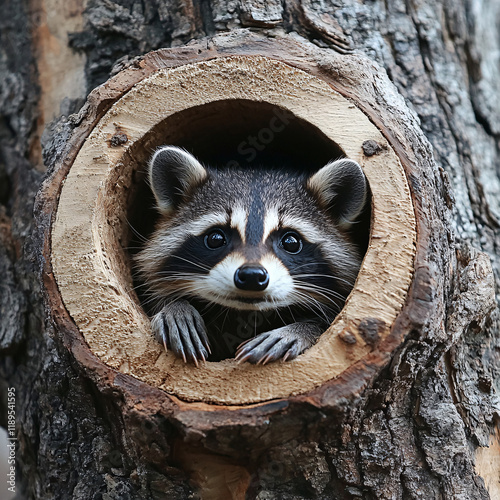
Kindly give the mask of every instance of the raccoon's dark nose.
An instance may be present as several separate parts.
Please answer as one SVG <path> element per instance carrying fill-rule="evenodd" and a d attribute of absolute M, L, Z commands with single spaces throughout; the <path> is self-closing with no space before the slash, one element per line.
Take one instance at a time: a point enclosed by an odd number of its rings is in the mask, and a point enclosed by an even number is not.
<path fill-rule="evenodd" d="M 269 280 L 269 275 L 266 269 L 259 265 L 244 265 L 236 270 L 234 277 L 234 282 L 237 288 L 249 291 L 262 291 L 268 286 Z"/>

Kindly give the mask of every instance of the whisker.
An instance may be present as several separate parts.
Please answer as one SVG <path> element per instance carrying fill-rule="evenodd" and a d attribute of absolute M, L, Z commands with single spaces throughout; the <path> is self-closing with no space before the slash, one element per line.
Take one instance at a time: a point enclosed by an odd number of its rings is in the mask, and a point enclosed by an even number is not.
<path fill-rule="evenodd" d="M 334 275 L 320 274 L 294 274 L 293 277 L 296 278 L 305 278 L 318 277 L 332 279 L 337 281 L 341 281 L 345 283 L 352 288 L 354 285 L 354 281 L 352 282 Z"/>
<path fill-rule="evenodd" d="M 308 310 L 321 315 L 325 318 L 325 321 L 329 322 L 330 319 L 325 311 L 325 309 L 318 301 L 307 296 L 301 297 L 301 295 L 298 295 L 299 299 L 307 299 L 303 303 L 301 300 L 301 306 Z"/>
<path fill-rule="evenodd" d="M 292 309 L 290 305 L 287 306 L 287 307 L 289 311 L 294 323 L 297 322 L 293 313 Z"/>
<path fill-rule="evenodd" d="M 199 263 L 186 258 L 182 257 L 178 255 L 171 256 L 181 260 L 182 260 L 195 266 L 206 271 L 210 271 L 211 269 L 207 266 L 205 266 Z"/>
<path fill-rule="evenodd" d="M 273 304 L 275 304 L 275 311 L 278 316 L 284 325 L 286 325 L 286 323 L 284 319 L 283 318 L 280 313 L 279 308 L 276 304 L 277 304 L 277 301 L 274 299 L 272 299 Z"/>
<path fill-rule="evenodd" d="M 316 311 L 323 315 L 328 323 L 332 318 L 327 316 L 325 309 L 329 310 L 335 313 L 335 316 L 340 311 L 341 307 L 337 303 L 332 300 L 327 298 L 330 303 L 334 305 L 334 309 L 333 309 L 325 304 L 320 303 L 316 298 L 299 290 L 295 290 L 293 293 L 297 301 L 297 305 L 304 307 L 312 311 Z"/>
<path fill-rule="evenodd" d="M 229 313 L 230 310 L 228 308 L 225 315 L 220 330 L 222 332 L 224 332 L 224 327 L 228 317 Z M 219 315 L 214 319 L 217 319 L 221 316 Z"/>
<path fill-rule="evenodd" d="M 312 284 L 301 282 L 296 283 L 298 288 L 304 292 L 308 292 L 312 294 L 316 294 L 320 295 L 325 298 L 329 301 L 332 301 L 333 298 L 338 299 L 343 302 L 345 302 L 345 297 L 341 294 L 333 290 L 326 289 L 323 287 L 311 285 Z"/>
<path fill-rule="evenodd" d="M 143 235 L 136 230 L 126 216 L 125 215 L 125 219 L 127 223 L 127 224 L 136 237 L 142 242 L 145 243 L 148 241 L 148 238 Z"/>

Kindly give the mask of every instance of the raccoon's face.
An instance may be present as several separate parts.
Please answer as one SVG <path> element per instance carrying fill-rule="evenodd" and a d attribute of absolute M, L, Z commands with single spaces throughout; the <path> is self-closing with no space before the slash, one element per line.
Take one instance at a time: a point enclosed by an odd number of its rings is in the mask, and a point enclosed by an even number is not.
<path fill-rule="evenodd" d="M 338 313 L 354 283 L 361 261 L 358 249 L 348 238 L 348 229 L 364 207 L 366 196 L 366 182 L 358 164 L 349 160 L 341 160 L 331 163 L 310 177 L 274 170 L 218 170 L 205 168 L 190 154 L 176 147 L 168 146 L 157 151 L 150 162 L 150 180 L 162 218 L 152 238 L 137 258 L 138 265 L 155 301 L 161 304 L 176 298 L 194 298 L 239 310 L 263 310 L 300 307 L 322 311 L 329 309 Z"/>

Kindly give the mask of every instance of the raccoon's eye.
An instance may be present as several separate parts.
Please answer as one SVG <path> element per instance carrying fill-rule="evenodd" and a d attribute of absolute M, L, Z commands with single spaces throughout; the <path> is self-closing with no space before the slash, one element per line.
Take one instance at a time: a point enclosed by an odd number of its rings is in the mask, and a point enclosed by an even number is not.
<path fill-rule="evenodd" d="M 302 240 L 298 234 L 294 232 L 286 232 L 282 237 L 279 243 L 279 246 L 284 249 L 287 253 L 295 254 L 299 253 L 302 249 L 303 244 Z"/>
<path fill-rule="evenodd" d="M 215 229 L 206 234 L 204 238 L 205 245 L 210 249 L 217 249 L 223 247 L 227 243 L 225 234 L 219 229 Z"/>

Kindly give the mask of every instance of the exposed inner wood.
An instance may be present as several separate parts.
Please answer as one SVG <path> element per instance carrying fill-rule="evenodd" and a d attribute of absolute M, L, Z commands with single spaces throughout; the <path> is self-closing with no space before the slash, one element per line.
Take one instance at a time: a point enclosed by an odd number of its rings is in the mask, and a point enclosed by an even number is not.
<path fill-rule="evenodd" d="M 497 426 L 496 431 L 490 438 L 489 447 L 480 447 L 476 450 L 475 459 L 475 470 L 478 475 L 482 477 L 491 499 L 500 498 L 500 426 Z"/>
<path fill-rule="evenodd" d="M 32 0 L 33 36 L 37 53 L 37 61 L 38 81 L 40 88 L 40 116 L 37 129 L 37 137 L 41 137 L 44 128 L 47 124 L 61 113 L 68 113 L 65 109 L 61 109 L 61 96 L 65 96 L 65 100 L 78 99 L 83 99 L 86 94 L 84 69 L 85 63 L 85 57 L 82 53 L 72 50 L 68 44 L 69 33 L 77 32 L 83 28 L 83 21 L 82 14 L 86 7 L 87 0 Z M 32 155 L 34 161 L 41 163 L 41 150 Z M 39 149 L 40 140 L 34 142 Z"/>
<path fill-rule="evenodd" d="M 234 459 L 213 454 L 199 448 L 193 447 L 183 442 L 179 442 L 174 445 L 174 456 L 176 461 L 182 464 L 184 470 L 190 474 L 191 479 L 203 493 L 203 500 L 219 500 L 222 498 L 226 500 L 245 500 L 251 477 L 246 467 L 237 463 Z"/>
<path fill-rule="evenodd" d="M 375 324 L 379 340 L 387 335 L 405 300 L 412 276 L 416 234 L 413 208 L 405 175 L 396 154 L 380 132 L 355 105 L 334 91 L 322 80 L 280 62 L 256 56 L 222 58 L 157 72 L 142 81 L 117 102 L 96 126 L 79 152 L 63 187 L 52 235 L 52 261 L 57 281 L 66 307 L 94 353 L 108 365 L 186 400 L 228 404 L 247 404 L 304 393 L 335 377 L 370 353 L 373 348 L 371 334 Z M 133 290 L 128 256 L 121 246 L 128 244 L 127 211 L 136 176 L 154 147 L 165 143 L 167 130 L 175 140 L 179 113 L 187 109 L 212 103 L 229 100 L 243 100 L 269 104 L 288 111 L 318 129 L 348 156 L 361 164 L 369 181 L 373 197 L 372 236 L 356 285 L 343 310 L 315 346 L 291 362 L 257 366 L 236 363 L 230 359 L 196 368 L 165 352 L 152 336 L 148 319 L 140 306 Z M 372 140 L 381 146 L 381 151 L 371 156 L 364 155 L 363 144 Z"/>

